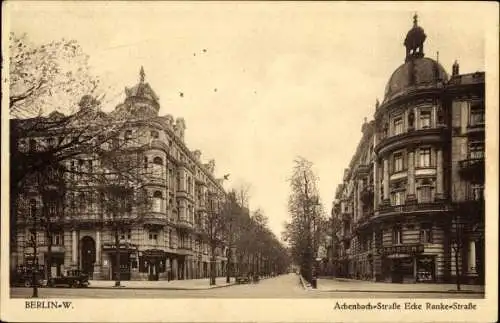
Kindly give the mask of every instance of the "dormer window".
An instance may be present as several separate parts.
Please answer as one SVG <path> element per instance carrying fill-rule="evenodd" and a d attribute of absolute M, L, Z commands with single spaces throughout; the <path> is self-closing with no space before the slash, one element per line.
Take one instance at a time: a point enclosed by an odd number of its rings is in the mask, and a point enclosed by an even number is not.
<path fill-rule="evenodd" d="M 159 132 L 155 130 L 153 130 L 150 132 L 151 138 L 156 139 L 160 138 L 159 137 Z"/>

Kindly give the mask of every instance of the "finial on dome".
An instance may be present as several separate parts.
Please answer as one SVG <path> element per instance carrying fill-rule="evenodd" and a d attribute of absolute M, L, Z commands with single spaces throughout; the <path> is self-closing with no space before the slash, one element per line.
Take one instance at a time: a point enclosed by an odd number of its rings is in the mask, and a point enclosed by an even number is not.
<path fill-rule="evenodd" d="M 424 30 L 418 24 L 418 16 L 416 13 L 413 17 L 413 28 L 409 30 L 404 41 L 404 45 L 406 48 L 406 57 L 405 61 L 407 62 L 412 59 L 416 58 L 420 58 L 424 57 L 423 49 L 423 45 L 426 37 Z"/>
<path fill-rule="evenodd" d="M 452 67 L 452 76 L 455 76 L 459 75 L 459 65 L 457 60 L 456 59 Z"/>
<path fill-rule="evenodd" d="M 376 100 L 376 104 L 375 105 L 376 109 L 378 109 L 380 104 L 378 97 Z"/>
<path fill-rule="evenodd" d="M 140 83 L 144 83 L 145 78 L 145 74 L 143 66 L 141 66 L 140 73 Z"/>

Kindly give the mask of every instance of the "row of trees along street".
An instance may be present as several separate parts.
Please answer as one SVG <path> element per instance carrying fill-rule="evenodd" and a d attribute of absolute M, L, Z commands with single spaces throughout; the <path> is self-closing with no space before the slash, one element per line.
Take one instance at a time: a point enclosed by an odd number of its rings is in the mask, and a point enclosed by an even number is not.
<path fill-rule="evenodd" d="M 37 266 L 37 235 L 39 231 L 44 232 L 44 239 L 47 243 L 46 278 L 50 280 L 52 237 L 54 230 L 69 222 L 76 226 L 79 217 L 83 216 L 113 228 L 116 247 L 116 258 L 119 265 L 119 231 L 133 223 L 137 223 L 151 204 L 151 198 L 143 187 L 153 175 L 151 168 L 144 167 L 144 152 L 148 147 L 142 146 L 132 138 L 124 137 L 123 133 L 135 125 L 136 117 L 129 111 L 102 112 L 101 107 L 109 103 L 99 79 L 90 73 L 87 56 L 75 40 L 62 40 L 40 45 L 31 44 L 26 37 L 11 34 L 9 47 L 10 63 L 9 69 L 10 150 L 10 238 L 11 254 L 16 252 L 16 233 L 18 217 L 31 228 L 32 236 L 26 245 L 32 247 L 34 252 L 34 266 Z M 249 271 L 267 273 L 284 272 L 288 264 L 287 251 L 267 226 L 267 220 L 260 210 L 251 215 L 247 207 L 248 195 L 245 189 L 220 195 L 209 194 L 209 213 L 199 223 L 212 252 L 212 267 L 215 260 L 215 248 L 223 246 L 228 246 L 228 260 L 237 259 L 238 267 L 228 263 L 227 277 Z M 116 285 L 120 285 L 120 273 L 118 265 L 115 275 Z M 37 296 L 35 270 L 33 270 L 34 296 Z"/>
<path fill-rule="evenodd" d="M 290 179 L 290 184 L 291 192 L 289 197 L 288 208 L 291 220 L 285 224 L 285 230 L 283 233 L 283 239 L 289 244 L 291 251 L 291 256 L 294 263 L 300 267 L 300 273 L 305 280 L 312 284 L 313 280 L 317 274 L 319 257 L 318 250 L 323 246 L 328 245 L 327 235 L 331 234 L 330 230 L 332 226 L 326 216 L 320 201 L 317 186 L 318 178 L 314 173 L 312 163 L 304 158 L 300 157 L 294 161 L 293 173 Z"/>

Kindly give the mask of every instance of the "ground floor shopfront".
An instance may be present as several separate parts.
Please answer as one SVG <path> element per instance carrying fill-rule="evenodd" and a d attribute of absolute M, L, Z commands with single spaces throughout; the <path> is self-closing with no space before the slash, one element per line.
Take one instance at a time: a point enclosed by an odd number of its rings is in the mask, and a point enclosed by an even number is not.
<path fill-rule="evenodd" d="M 149 245 L 145 245 L 123 242 L 119 244 L 119 257 L 118 255 L 116 245 L 112 243 L 101 243 L 101 235 L 99 231 L 89 232 L 73 230 L 65 233 L 59 244 L 50 247 L 50 254 L 47 246 L 42 244 L 37 246 L 36 257 L 33 247 L 18 245 L 17 251 L 11 255 L 11 266 L 13 271 L 18 267 L 31 266 L 36 263 L 43 266 L 45 275 L 58 276 L 63 275 L 67 270 L 78 269 L 88 274 L 90 279 L 101 280 L 115 280 L 119 271 L 121 280 L 175 280 L 205 278 L 210 277 L 211 263 L 209 255 L 188 249 L 161 248 Z M 214 266 L 216 276 L 226 276 L 227 259 L 223 257 L 217 257 Z"/>

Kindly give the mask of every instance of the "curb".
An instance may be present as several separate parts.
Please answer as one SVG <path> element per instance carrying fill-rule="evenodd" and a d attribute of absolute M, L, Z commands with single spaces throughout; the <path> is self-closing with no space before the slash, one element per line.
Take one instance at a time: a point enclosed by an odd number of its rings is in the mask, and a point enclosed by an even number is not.
<path fill-rule="evenodd" d="M 307 286 L 306 282 L 305 281 L 305 280 L 302 275 L 299 275 L 299 279 L 302 286 L 304 290 L 312 290 L 312 288 Z"/>
<path fill-rule="evenodd" d="M 110 287 L 102 286 L 94 287 L 90 286 L 87 288 L 92 289 L 108 289 L 113 290 L 111 289 L 132 290 L 190 290 L 194 291 L 199 290 L 208 290 L 229 287 L 237 284 L 233 283 L 229 283 L 231 284 L 223 285 L 217 285 L 212 287 L 204 288 L 194 288 L 172 287 L 131 287 L 123 286 L 119 287 L 109 286 Z"/>
<path fill-rule="evenodd" d="M 432 290 L 428 291 L 408 290 L 323 290 L 317 289 L 318 291 L 323 292 L 349 292 L 372 293 L 421 293 L 428 294 L 426 293 L 453 294 L 485 294 L 484 292 L 468 290 L 464 290 L 458 291 L 454 290 L 442 291 Z"/>

